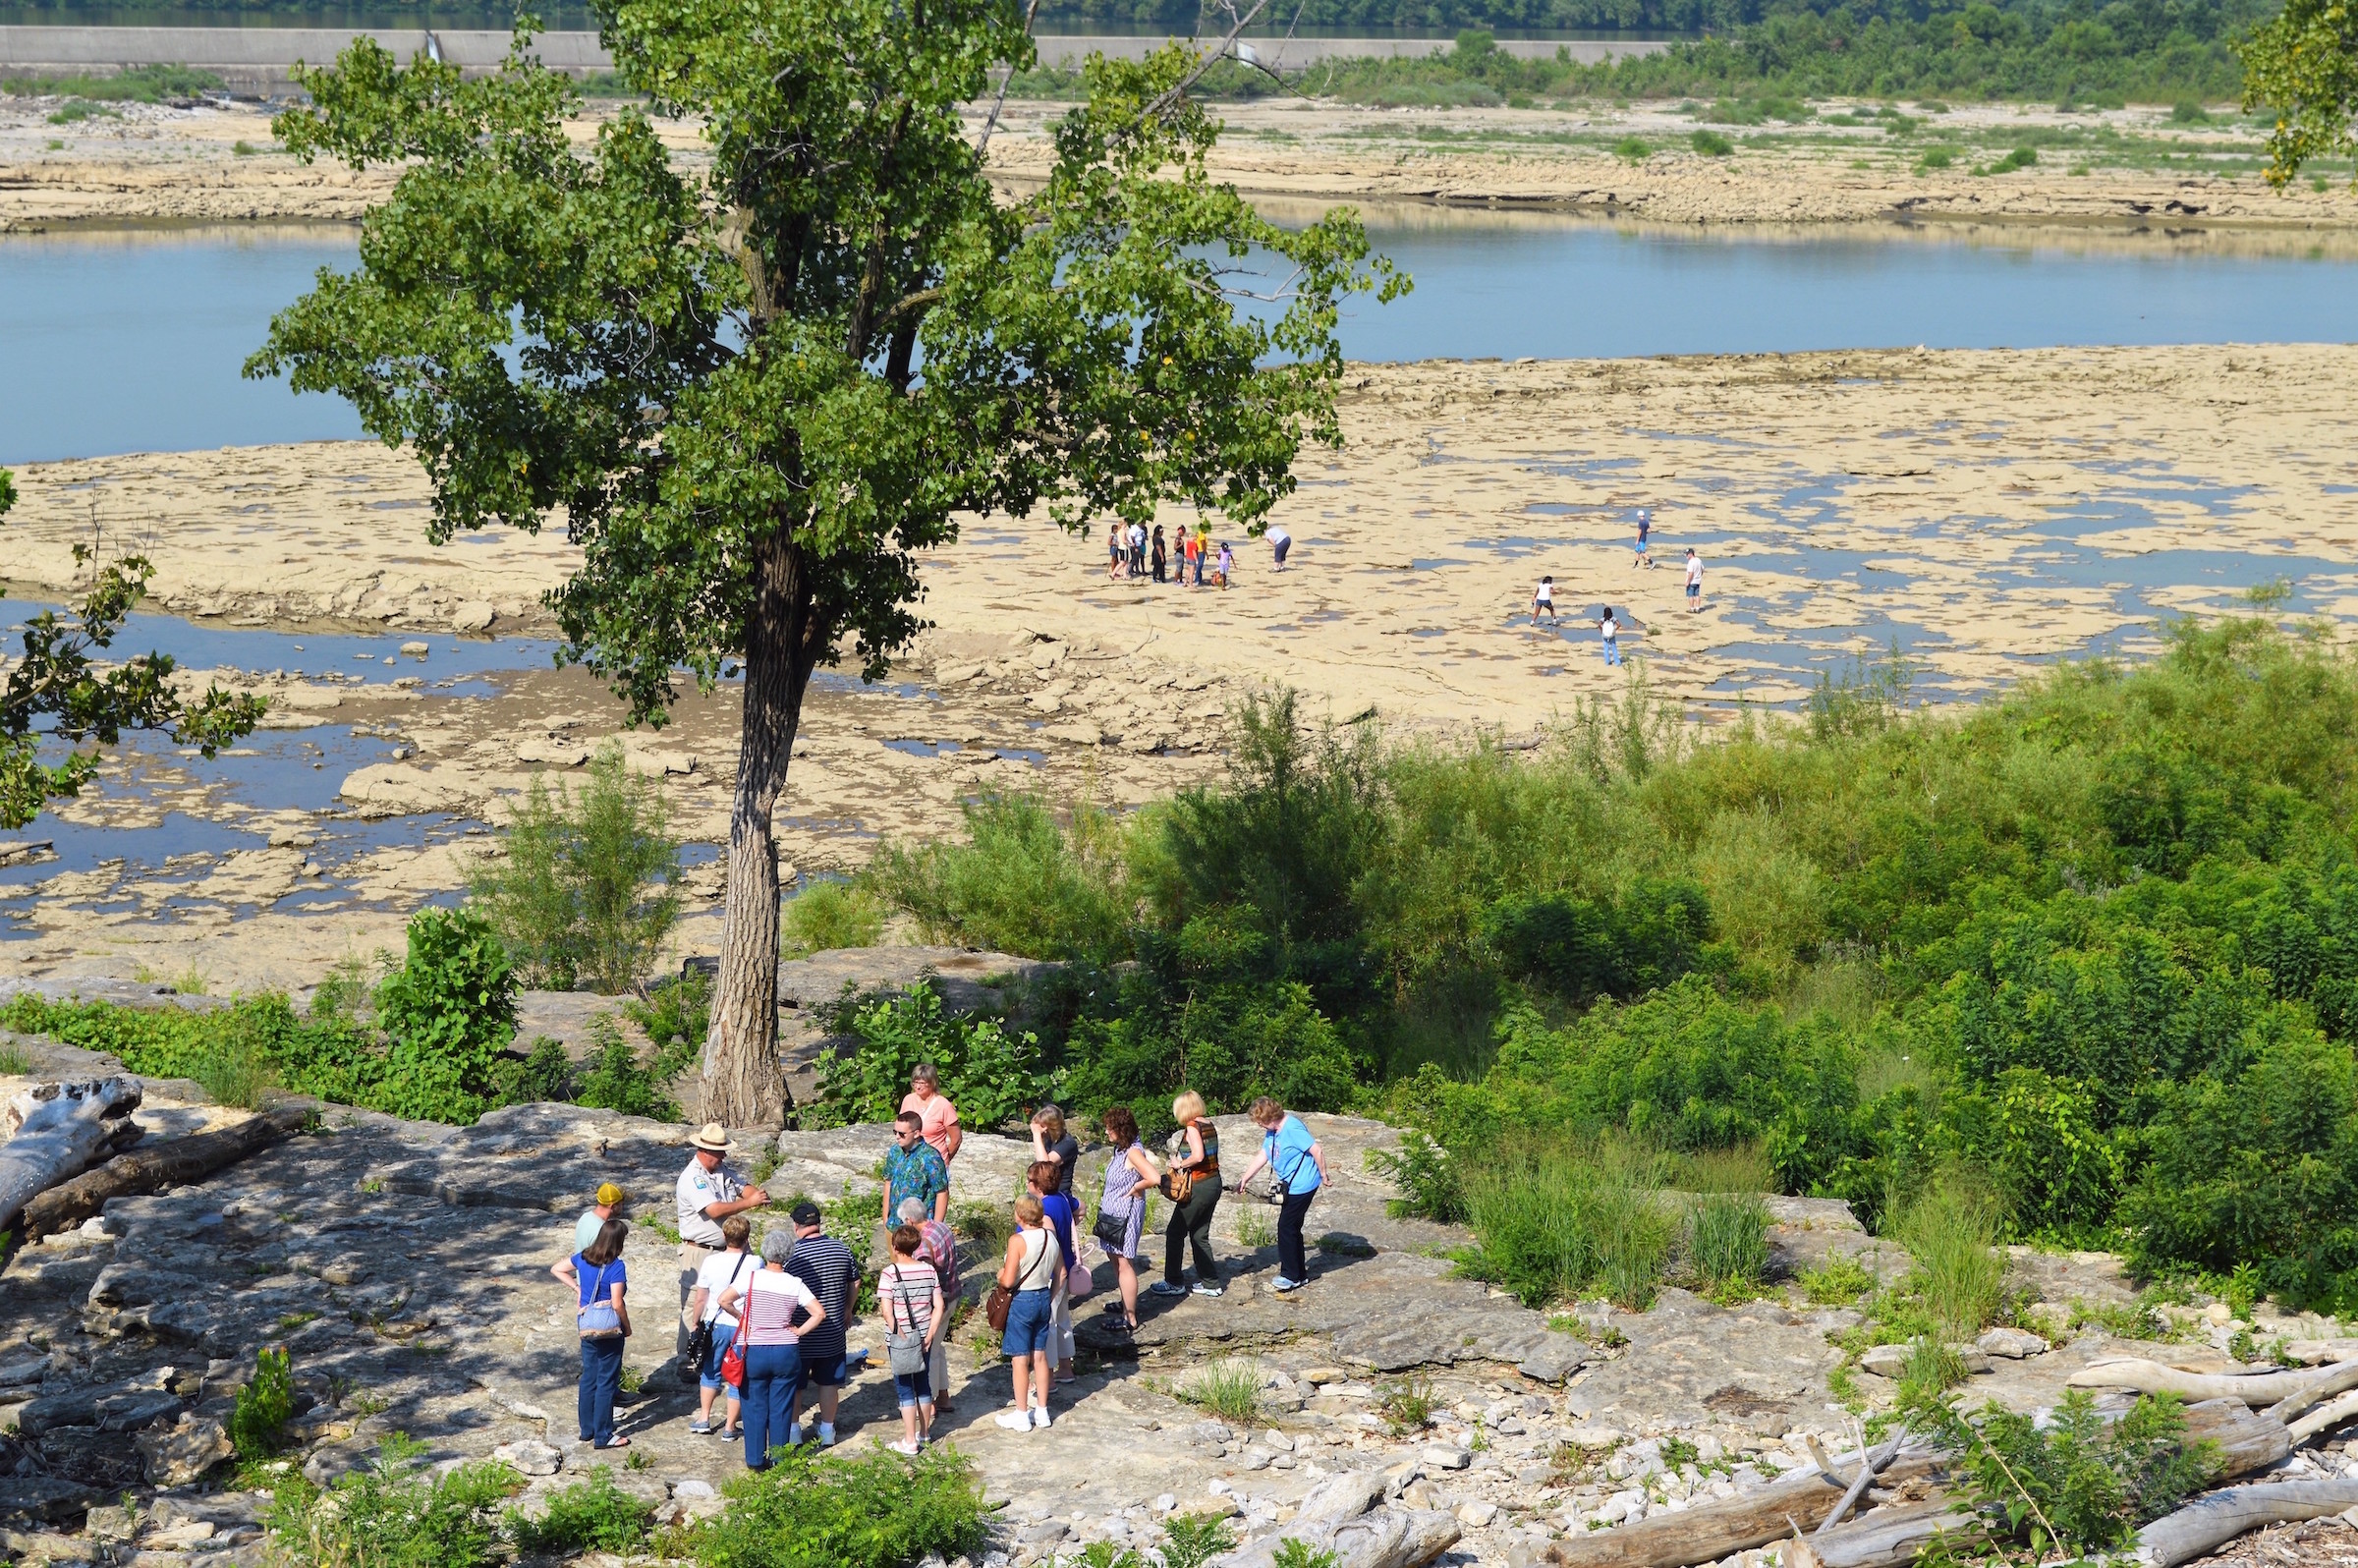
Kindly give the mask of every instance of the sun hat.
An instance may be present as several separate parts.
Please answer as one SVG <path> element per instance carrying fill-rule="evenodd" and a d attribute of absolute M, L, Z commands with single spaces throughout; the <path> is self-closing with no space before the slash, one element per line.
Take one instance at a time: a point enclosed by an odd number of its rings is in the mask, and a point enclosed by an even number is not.
<path fill-rule="evenodd" d="M 725 1128 L 715 1121 L 704 1125 L 701 1131 L 691 1140 L 693 1147 L 703 1150 L 724 1153 L 734 1148 Z"/>
<path fill-rule="evenodd" d="M 626 1199 L 626 1194 L 623 1188 L 616 1184 L 609 1182 L 600 1185 L 596 1190 L 594 1202 L 598 1205 L 611 1207 L 622 1204 Z"/>

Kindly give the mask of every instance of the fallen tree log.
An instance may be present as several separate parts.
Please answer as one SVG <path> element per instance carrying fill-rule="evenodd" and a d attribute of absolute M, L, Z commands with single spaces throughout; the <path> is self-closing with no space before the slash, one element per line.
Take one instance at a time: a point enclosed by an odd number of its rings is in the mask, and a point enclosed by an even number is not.
<path fill-rule="evenodd" d="M 1282 1543 L 1296 1540 L 1312 1552 L 1331 1552 L 1336 1568 L 1424 1568 L 1457 1542 L 1462 1533 L 1449 1513 L 1377 1506 L 1385 1495 L 1383 1478 L 1373 1472 L 1344 1472 L 1318 1483 L 1304 1498 L 1294 1518 L 1278 1533 L 1215 1559 L 1213 1568 L 1272 1568 Z"/>
<path fill-rule="evenodd" d="M 2296 1446 L 2358 1416 L 2358 1391 L 2345 1394 L 2288 1424 L 2288 1430 Z"/>
<path fill-rule="evenodd" d="M 145 1146 L 121 1154 L 43 1193 L 24 1206 L 23 1234 L 28 1240 L 70 1229 L 101 1211 L 112 1198 L 151 1194 L 172 1186 L 194 1184 L 301 1131 L 313 1113 L 309 1107 L 290 1107 L 265 1113 L 214 1131 Z"/>
<path fill-rule="evenodd" d="M 1646 1519 L 1551 1544 L 1546 1560 L 1570 1568 L 1685 1568 L 1810 1531 L 1829 1517 L 1848 1489 L 1842 1480 L 1817 1469 L 1776 1481 L 1757 1490 L 1694 1506 L 1680 1512 L 1650 1513 Z M 1880 1479 L 1889 1486 L 1934 1474 L 1946 1465 L 1948 1456 L 1930 1449 L 1905 1449 L 1895 1456 Z"/>
<path fill-rule="evenodd" d="M 2358 1505 L 2358 1478 L 2261 1484 L 2216 1491 L 2143 1528 L 2137 1538 L 2138 1555 L 2158 1568 L 2170 1568 L 2206 1554 L 2248 1532 L 2270 1525 L 2326 1517 Z"/>
<path fill-rule="evenodd" d="M 2305 1385 L 2269 1408 L 2269 1414 L 2289 1424 L 2305 1412 L 2322 1403 L 2358 1387 L 2358 1360 L 2348 1360 L 2328 1368 L 2322 1373 L 2311 1378 Z"/>
<path fill-rule="evenodd" d="M 2216 1480 L 2225 1480 L 2265 1468 L 2288 1456 L 2296 1442 L 2288 1426 L 2264 1411 L 2252 1410 L 2239 1399 L 2221 1398 L 2189 1405 L 2184 1412 L 2186 1440 L 2208 1440 L 2216 1445 L 2219 1468 Z"/>
<path fill-rule="evenodd" d="M 1985 1522 L 1971 1512 L 1958 1511 L 1946 1498 L 1937 1498 L 1885 1507 L 1810 1540 L 1807 1543 L 1822 1568 L 1904 1568 L 1937 1539 L 1943 1538 L 1961 1546 L 1977 1546 L 1989 1538 Z"/>
<path fill-rule="evenodd" d="M 2120 1388 L 2149 1393 L 2170 1392 L 2191 1400 L 2235 1398 L 2253 1406 L 2271 1405 L 2298 1393 L 2318 1377 L 2311 1372 L 2240 1374 L 2193 1373 L 2146 1359 L 2125 1358 L 2093 1364 L 2068 1375 L 2068 1387 Z"/>
<path fill-rule="evenodd" d="M 142 1132 L 132 1118 L 142 1095 L 137 1080 L 111 1078 L 39 1084 L 16 1096 L 0 1116 L 0 1132 L 8 1135 L 0 1147 L 0 1232 L 14 1231 L 23 1208 L 35 1197 L 137 1142 Z"/>

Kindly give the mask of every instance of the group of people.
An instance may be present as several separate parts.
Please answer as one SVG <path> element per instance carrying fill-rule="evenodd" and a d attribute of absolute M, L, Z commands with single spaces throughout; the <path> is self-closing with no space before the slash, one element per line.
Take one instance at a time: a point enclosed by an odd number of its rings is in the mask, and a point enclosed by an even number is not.
<path fill-rule="evenodd" d="M 1230 543 L 1211 539 L 1207 527 L 1199 525 L 1193 532 L 1181 526 L 1167 542 L 1163 526 L 1156 523 L 1150 532 L 1145 524 L 1134 522 L 1125 526 L 1117 521 L 1108 525 L 1106 539 L 1109 581 L 1148 579 L 1156 584 L 1174 583 L 1179 586 L 1206 587 L 1207 574 L 1211 586 L 1225 589 L 1234 581 L 1235 557 Z M 1283 570 L 1292 539 L 1280 527 L 1268 530 L 1277 570 Z"/>
<path fill-rule="evenodd" d="M 1602 606 L 1598 623 L 1604 662 L 1609 666 L 1622 664 L 1619 643 L 1622 627 L 1612 606 Z M 1700 613 L 1702 606 L 1703 563 L 1694 547 L 1687 548 L 1685 563 L 1685 592 L 1687 613 Z M 1535 588 L 1531 623 L 1536 627 L 1544 615 L 1550 625 L 1559 624 L 1554 601 L 1553 576 L 1545 575 Z M 1647 509 L 1638 510 L 1633 564 L 1651 568 L 1655 565 L 1650 549 L 1651 514 Z"/>
<path fill-rule="evenodd" d="M 1171 1201 L 1157 1296 L 1187 1295 L 1186 1253 L 1194 1250 L 1194 1293 L 1218 1298 L 1226 1288 L 1209 1233 L 1218 1202 L 1269 1169 L 1278 1212 L 1279 1295 L 1309 1283 L 1304 1221 L 1326 1176 L 1321 1148 L 1302 1120 L 1265 1095 L 1250 1108 L 1263 1139 L 1256 1159 L 1224 1185 L 1219 1134 L 1201 1096 L 1188 1092 L 1171 1103 L 1175 1130 L 1164 1161 L 1146 1151 L 1133 1111 L 1113 1106 L 1099 1119 L 1110 1148 L 1095 1226 L 1085 1233 L 1073 1187 L 1082 1148 L 1058 1106 L 1041 1105 L 1029 1122 L 1034 1156 L 994 1282 L 1006 1294 L 1001 1348 L 1011 1363 L 1012 1399 L 996 1423 L 1014 1431 L 1048 1428 L 1050 1391 L 1075 1377 L 1074 1305 L 1096 1290 L 1080 1244 L 1094 1237 L 1115 1265 L 1119 1307 L 1106 1306 L 1107 1319 L 1126 1332 L 1138 1327 L 1139 1265 L 1150 1194 Z M 855 1368 L 846 1345 L 862 1269 L 850 1247 L 825 1233 L 820 1208 L 804 1200 L 754 1248 L 751 1212 L 769 1201 L 726 1162 L 733 1144 L 714 1123 L 698 1133 L 675 1191 L 682 1256 L 681 1352 L 693 1361 L 701 1388 L 694 1433 L 743 1439 L 749 1469 L 766 1469 L 776 1448 L 804 1442 L 806 1404 L 814 1405 L 816 1441 L 833 1445 L 841 1390 Z M 893 1450 L 913 1457 L 932 1440 L 936 1417 L 952 1412 L 944 1339 L 964 1288 L 947 1197 L 964 1131 L 932 1066 L 915 1068 L 882 1163 L 877 1306 L 903 1428 Z M 581 1348 L 579 1437 L 598 1449 L 629 1446 L 614 1428 L 624 1347 L 631 1329 L 621 1188 L 607 1183 L 576 1224 L 574 1253 L 551 1269 L 574 1292 Z"/>

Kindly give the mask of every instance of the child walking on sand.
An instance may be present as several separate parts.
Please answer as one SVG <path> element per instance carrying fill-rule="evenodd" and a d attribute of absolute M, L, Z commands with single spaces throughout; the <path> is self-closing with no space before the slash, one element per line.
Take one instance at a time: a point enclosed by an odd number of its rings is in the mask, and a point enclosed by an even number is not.
<path fill-rule="evenodd" d="M 1536 588 L 1532 612 L 1534 625 L 1538 625 L 1541 615 L 1544 613 L 1552 625 L 1557 620 L 1553 599 L 1552 575 L 1543 577 Z"/>

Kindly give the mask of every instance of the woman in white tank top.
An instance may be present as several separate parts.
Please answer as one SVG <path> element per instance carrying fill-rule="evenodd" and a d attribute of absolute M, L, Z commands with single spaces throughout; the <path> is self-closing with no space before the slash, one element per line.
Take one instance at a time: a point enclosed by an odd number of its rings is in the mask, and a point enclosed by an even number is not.
<path fill-rule="evenodd" d="M 996 1281 L 1012 1295 L 1001 1346 L 1010 1359 L 1013 1386 L 1013 1407 L 996 1418 L 999 1425 L 1014 1431 L 1047 1428 L 1051 1424 L 1047 1407 L 1051 1383 L 1055 1288 L 1064 1269 L 1063 1252 L 1046 1226 L 1041 1200 L 1029 1194 L 1013 1205 L 1019 1230 L 1010 1239 Z"/>

